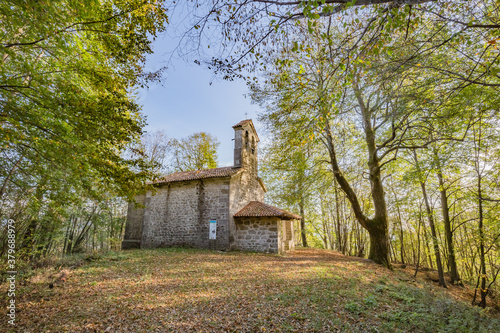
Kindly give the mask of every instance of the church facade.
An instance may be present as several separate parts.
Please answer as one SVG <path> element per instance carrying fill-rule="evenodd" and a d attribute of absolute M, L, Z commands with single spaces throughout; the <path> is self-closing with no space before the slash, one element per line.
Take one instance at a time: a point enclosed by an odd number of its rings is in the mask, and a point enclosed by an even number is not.
<path fill-rule="evenodd" d="M 262 179 L 258 177 L 258 145 L 259 139 L 252 121 L 247 119 L 233 126 L 235 135 L 234 142 L 234 166 L 211 169 L 172 173 L 154 182 L 157 189 L 156 193 L 147 193 L 135 199 L 142 207 L 129 203 L 126 228 L 122 248 L 191 247 L 224 250 L 244 250 L 274 253 L 281 253 L 294 248 L 294 221 L 300 219 L 300 216 L 263 203 L 266 189 Z"/>

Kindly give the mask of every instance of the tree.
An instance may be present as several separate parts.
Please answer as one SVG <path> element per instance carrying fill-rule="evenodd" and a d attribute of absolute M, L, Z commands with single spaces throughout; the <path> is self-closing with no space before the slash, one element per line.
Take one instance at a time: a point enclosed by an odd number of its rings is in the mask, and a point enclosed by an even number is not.
<path fill-rule="evenodd" d="M 140 153 L 145 154 L 148 164 L 150 164 L 153 171 L 160 176 L 170 173 L 170 162 L 172 150 L 173 140 L 169 138 L 164 131 L 153 131 L 155 132 L 146 133 L 142 136 L 140 145 L 137 149 Z"/>
<path fill-rule="evenodd" d="M 172 143 L 173 155 L 173 169 L 176 171 L 187 171 L 204 169 L 217 168 L 217 149 L 220 144 L 216 137 L 204 132 L 199 132 L 191 135 L 186 138 L 178 140 L 174 139 Z"/>
<path fill-rule="evenodd" d="M 129 145 L 139 140 L 145 123 L 132 92 L 137 86 L 146 86 L 148 82 L 158 78 L 158 73 L 147 73 L 144 69 L 145 55 L 152 52 L 151 43 L 157 33 L 163 30 L 167 19 L 166 9 L 161 1 L 151 0 L 122 1 L 118 0 L 89 0 L 75 1 L 58 0 L 54 1 L 18 1 L 0 6 L 0 41 L 0 155 L 1 220 L 7 217 L 17 220 L 20 239 L 27 249 L 44 245 L 52 232 L 56 234 L 68 213 L 68 206 L 81 204 L 83 196 L 99 200 L 110 193 L 130 200 L 154 174 L 143 157 L 127 158 L 123 153 Z"/>
<path fill-rule="evenodd" d="M 336 181 L 348 199 L 358 222 L 370 233 L 370 247 L 369 258 L 390 268 L 388 227 L 387 212 L 381 175 L 380 175 L 382 163 L 377 155 L 380 148 L 385 148 L 392 140 L 384 139 L 386 145 L 377 146 L 375 132 L 379 125 L 388 122 L 386 118 L 392 114 L 381 107 L 386 104 L 383 93 L 371 92 L 377 89 L 370 89 L 370 82 L 364 80 L 363 91 L 360 87 L 360 72 L 354 73 L 351 77 L 352 89 L 342 88 L 335 84 L 339 80 L 332 76 L 332 70 L 325 54 L 325 50 L 320 43 L 315 49 L 308 52 L 309 57 L 297 57 L 287 71 L 283 73 L 278 73 L 270 79 L 271 84 L 261 89 L 261 94 L 267 95 L 269 99 L 278 101 L 271 109 L 271 113 L 262 118 L 269 123 L 283 125 L 283 118 L 288 124 L 287 130 L 291 132 L 293 127 L 301 129 L 300 133 L 308 135 L 310 140 L 317 136 L 317 140 L 323 144 L 329 158 L 330 167 Z M 353 103 L 359 108 L 361 119 L 354 120 L 364 133 L 364 149 L 367 149 L 367 160 L 374 214 L 372 218 L 368 217 L 362 207 L 355 191 L 342 170 L 337 155 L 334 134 L 332 130 L 332 123 L 338 114 L 343 114 L 349 118 L 355 117 Z M 379 100 L 375 105 L 365 102 L 373 98 Z"/>
<path fill-rule="evenodd" d="M 14 182 L 13 169 L 16 175 L 29 174 L 35 177 L 47 177 L 48 185 L 61 179 L 51 177 L 52 169 L 65 169 L 67 182 L 92 173 L 92 177 L 97 177 L 124 196 L 132 197 L 134 186 L 151 176 L 141 160 L 125 160 L 121 155 L 127 144 L 140 136 L 144 121 L 139 113 L 140 108 L 129 91 L 138 85 L 143 85 L 155 76 L 143 71 L 145 54 L 152 52 L 150 46 L 151 38 L 163 29 L 166 16 L 162 4 L 155 1 L 58 1 L 23 2 L 1 7 L 0 13 L 3 24 L 0 49 L 2 65 L 0 72 L 0 135 L 2 142 L 1 151 L 13 162 L 3 166 L 1 177 L 8 182 Z M 35 162 L 28 170 L 21 167 L 22 161 Z"/>
<path fill-rule="evenodd" d="M 280 206 L 289 207 L 297 207 L 301 217 L 300 224 L 300 235 L 302 246 L 308 247 L 306 222 L 309 218 L 308 213 L 314 211 L 314 206 L 309 211 L 310 204 L 310 200 L 314 187 L 319 186 L 318 179 L 319 177 L 318 170 L 314 168 L 316 153 L 311 146 L 305 145 L 301 145 L 301 137 L 294 131 L 287 131 L 287 128 L 278 128 L 279 124 L 272 124 L 268 123 L 272 137 L 269 139 L 269 143 L 264 151 L 261 171 L 268 187 L 270 199 Z"/>

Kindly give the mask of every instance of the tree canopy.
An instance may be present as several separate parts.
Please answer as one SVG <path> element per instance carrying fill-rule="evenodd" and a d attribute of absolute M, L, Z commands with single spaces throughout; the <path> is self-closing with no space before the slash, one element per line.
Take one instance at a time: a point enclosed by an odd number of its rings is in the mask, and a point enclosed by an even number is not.
<path fill-rule="evenodd" d="M 167 13 L 160 3 L 153 1 L 88 1 L 55 1 L 15 2 L 8 6 L 2 6 L 0 13 L 2 22 L 0 51 L 2 55 L 0 78 L 1 125 L 0 129 L 2 161 L 1 176 L 3 186 L 35 187 L 43 179 L 47 186 L 56 185 L 63 178 L 69 183 L 76 183 L 89 188 L 93 181 L 114 188 L 120 195 L 131 197 L 135 183 L 143 182 L 151 176 L 140 159 L 126 160 L 121 155 L 127 144 L 140 136 L 144 123 L 139 106 L 134 100 L 130 90 L 154 77 L 143 71 L 145 55 L 151 52 L 151 39 L 164 28 Z"/>
<path fill-rule="evenodd" d="M 339 71 L 354 64 L 360 53 L 390 53 L 399 48 L 410 50 L 404 57 L 392 59 L 392 65 L 397 68 L 404 67 L 425 66 L 456 80 L 463 85 L 476 84 L 486 86 L 499 86 L 498 63 L 497 31 L 500 27 L 500 8 L 496 1 L 488 0 L 460 1 L 456 2 L 419 0 L 411 1 L 331 1 L 327 0 L 285 1 L 261 0 L 240 1 L 218 0 L 209 4 L 194 0 L 181 4 L 189 8 L 187 31 L 183 36 L 182 54 L 197 58 L 198 63 L 203 62 L 227 79 L 242 77 L 250 80 L 256 78 L 248 73 L 265 69 L 276 53 L 293 45 L 295 50 L 307 48 L 308 40 L 299 32 L 303 21 L 311 34 L 317 27 L 322 26 L 321 38 L 328 42 L 328 49 L 333 53 L 343 50 L 344 59 L 337 63 Z M 413 60 L 420 55 L 429 55 L 436 52 L 442 55 L 437 62 L 423 63 Z M 326 28 L 335 26 L 343 30 L 342 40 L 331 37 Z M 394 33 L 400 34 L 395 38 Z"/>
<path fill-rule="evenodd" d="M 174 171 L 186 171 L 217 168 L 217 149 L 220 144 L 216 137 L 204 132 L 199 132 L 182 139 L 172 141 L 172 166 Z"/>

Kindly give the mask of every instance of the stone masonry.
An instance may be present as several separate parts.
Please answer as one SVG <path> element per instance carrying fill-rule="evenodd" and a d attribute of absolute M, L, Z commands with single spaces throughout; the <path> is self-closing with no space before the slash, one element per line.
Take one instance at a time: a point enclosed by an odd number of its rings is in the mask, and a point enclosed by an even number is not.
<path fill-rule="evenodd" d="M 237 233 L 237 249 L 242 250 L 273 253 L 281 252 L 278 245 L 280 242 L 279 238 L 280 234 L 279 229 L 280 223 L 279 225 L 280 219 L 277 217 L 248 217 L 246 218 L 241 218 L 236 225 Z"/>
<path fill-rule="evenodd" d="M 161 187 L 156 195 L 146 197 L 147 208 L 144 217 L 144 226 L 141 243 L 143 248 L 180 246 L 206 248 L 213 247 L 219 249 L 227 249 L 229 245 L 228 225 L 229 221 L 229 178 L 214 178 L 170 183 Z M 209 241 L 209 220 L 217 220 L 217 238 L 211 245 Z"/>

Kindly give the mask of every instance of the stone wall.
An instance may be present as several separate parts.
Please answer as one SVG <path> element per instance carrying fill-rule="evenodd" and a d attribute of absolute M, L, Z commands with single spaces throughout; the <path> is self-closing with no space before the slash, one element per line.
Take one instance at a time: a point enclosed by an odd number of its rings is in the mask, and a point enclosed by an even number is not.
<path fill-rule="evenodd" d="M 160 187 L 156 195 L 147 195 L 145 200 L 146 208 L 144 214 L 144 223 L 141 247 L 146 248 L 181 246 L 205 248 L 227 249 L 229 245 L 229 178 L 208 179 L 169 183 Z M 212 219 L 217 220 L 217 238 L 214 242 L 209 240 L 209 223 Z"/>
<path fill-rule="evenodd" d="M 230 218 L 229 222 L 230 234 L 229 245 L 231 249 L 235 247 L 236 227 L 233 215 L 239 211 L 251 201 L 264 201 L 264 197 L 265 193 L 255 174 L 253 177 L 246 169 L 242 169 L 241 172 L 233 176 L 230 183 L 230 201 L 229 214 Z"/>
<path fill-rule="evenodd" d="M 281 226 L 280 219 L 276 217 L 249 217 L 245 218 L 235 218 L 236 232 L 236 236 L 235 249 L 241 250 L 262 252 L 275 253 L 280 253 L 279 244 L 281 244 L 280 237 L 280 228 Z"/>
<path fill-rule="evenodd" d="M 280 224 L 281 224 L 280 241 L 280 252 L 284 252 L 292 250 L 294 250 L 294 229 L 293 231 L 294 225 L 293 220 L 282 220 Z"/>
<path fill-rule="evenodd" d="M 142 236 L 142 232 L 144 213 L 144 208 L 136 206 L 133 202 L 128 205 L 127 220 L 125 229 L 124 240 L 122 243 L 122 249 L 140 248 L 141 240 Z M 136 196 L 135 199 L 139 205 L 145 205 L 145 194 L 140 196 Z"/>

